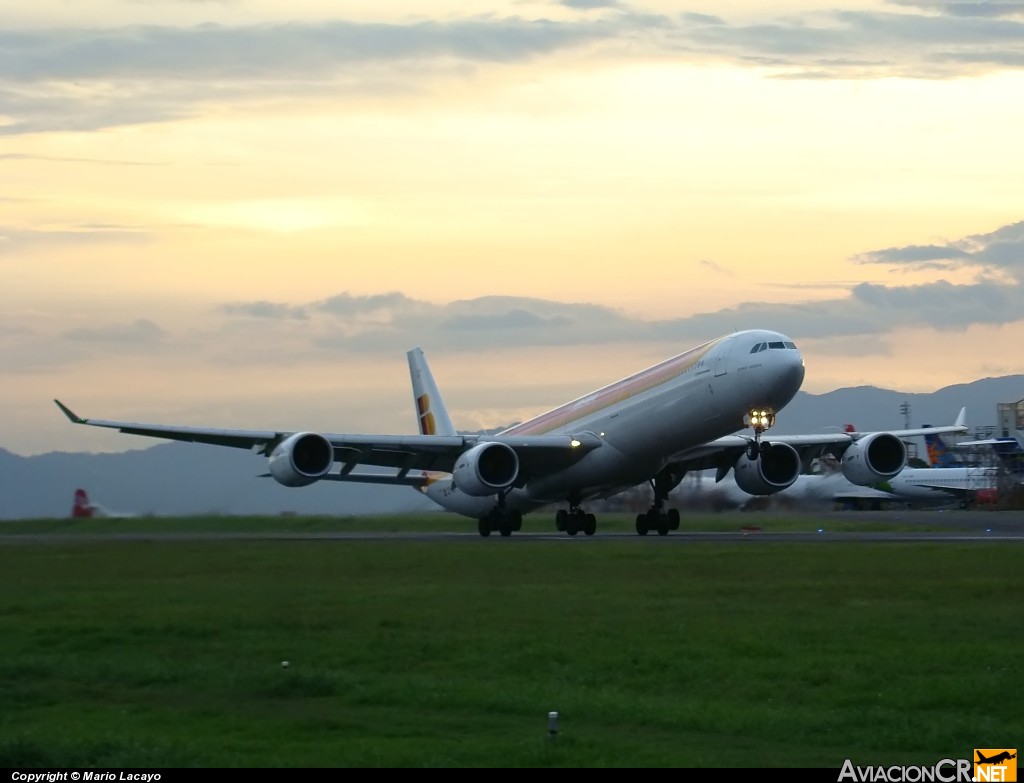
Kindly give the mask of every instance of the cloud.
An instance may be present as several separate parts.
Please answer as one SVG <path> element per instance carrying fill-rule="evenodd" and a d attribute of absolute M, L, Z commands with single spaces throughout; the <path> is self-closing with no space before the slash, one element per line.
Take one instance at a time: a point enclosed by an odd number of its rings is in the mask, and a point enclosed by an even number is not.
<path fill-rule="evenodd" d="M 60 337 L 76 342 L 114 344 L 121 346 L 128 345 L 151 346 L 160 342 L 166 337 L 166 332 L 150 320 L 146 319 L 139 319 L 127 324 L 112 324 L 93 327 L 81 327 L 64 332 Z"/>
<path fill-rule="evenodd" d="M 0 72 L 9 80 L 24 82 L 77 79 L 189 80 L 236 79 L 266 83 L 300 81 L 318 73 L 331 75 L 354 64 L 436 59 L 449 57 L 478 62 L 515 62 L 613 36 L 617 29 L 601 21 L 562 22 L 546 20 L 470 18 L 445 22 L 427 21 L 404 24 L 364 23 L 336 20 L 319 22 L 238 26 L 206 24 L 188 28 L 149 26 L 97 29 L 79 28 L 0 32 Z"/>
<path fill-rule="evenodd" d="M 572 326 L 572 321 L 568 317 L 560 315 L 544 317 L 524 309 L 517 308 L 495 313 L 456 315 L 442 322 L 438 328 L 449 330 L 485 329 L 490 330 L 518 330 L 561 328 Z"/>
<path fill-rule="evenodd" d="M 564 20 L 482 16 L 396 23 L 374 23 L 339 20 L 253 25 L 143 26 L 7 30 L 0 32 L 0 101 L 7 124 L 0 124 L 0 136 L 48 131 L 84 131 L 119 125 L 165 121 L 194 116 L 208 103 L 239 103 L 276 97 L 370 95 L 377 100 L 424 91 L 437 80 L 476 78 L 480 70 L 598 47 L 607 61 L 657 58 L 689 64 L 721 63 L 772 68 L 779 78 L 888 78 L 950 79 L 1024 67 L 1024 23 L 1018 3 L 971 4 L 946 2 L 900 3 L 901 12 L 821 10 L 782 16 L 766 10 L 762 19 L 741 23 L 707 14 L 685 12 L 671 17 L 636 12 L 610 0 L 563 0 L 563 8 L 612 10 L 604 15 L 581 14 Z"/>
<path fill-rule="evenodd" d="M 312 304 L 312 308 L 338 316 L 371 315 L 385 316 L 389 313 L 399 310 L 407 310 L 417 307 L 418 302 L 399 292 L 391 292 L 384 294 L 364 296 L 343 293 Z"/>
<path fill-rule="evenodd" d="M 312 323 L 305 333 L 312 349 L 333 352 L 404 351 L 414 344 L 432 345 L 436 351 L 484 350 L 495 345 L 513 344 L 521 346 L 575 345 L 633 342 L 692 344 L 736 330 L 767 327 L 779 330 L 794 338 L 873 338 L 866 345 L 880 345 L 879 339 L 895 329 L 926 326 L 939 330 L 964 329 L 975 324 L 1007 324 L 1024 319 L 1024 284 L 983 278 L 966 285 L 943 280 L 908 286 L 837 282 L 829 287 L 847 291 L 841 296 L 795 303 L 745 302 L 731 308 L 676 319 L 644 320 L 604 306 L 521 297 L 490 296 L 441 304 L 417 300 L 397 291 L 364 297 L 346 293 L 298 306 L 256 303 L 274 318 L 290 318 L 291 307 L 309 315 Z M 912 268 L 921 268 L 938 262 L 1019 270 L 1024 256 L 1024 226 L 1023 222 L 943 245 L 916 245 L 865 252 L 858 257 L 862 263 L 887 264 L 901 263 Z"/>
<path fill-rule="evenodd" d="M 277 320 L 281 319 L 296 320 L 308 320 L 309 316 L 306 307 L 296 306 L 266 301 L 258 301 L 246 303 L 232 303 L 223 305 L 222 310 L 225 314 L 232 316 L 245 316 L 255 318 Z"/>
<path fill-rule="evenodd" d="M 105 165 L 128 166 L 166 166 L 166 163 L 110 159 L 86 158 L 28 154 L 22 153 L 0 153 L 0 161 L 10 160 L 15 161 L 20 161 L 24 160 L 31 161 L 63 162 Z"/>
<path fill-rule="evenodd" d="M 970 236 L 946 245 L 914 245 L 871 251 L 854 257 L 860 263 L 878 264 L 882 263 L 901 264 L 909 268 L 954 268 L 979 267 L 991 273 L 1007 273 L 1019 283 L 1024 282 L 1024 220 L 1000 228 L 988 234 Z"/>
<path fill-rule="evenodd" d="M 695 47 L 702 53 L 742 63 L 788 69 L 790 76 L 821 78 L 868 78 L 897 76 L 928 79 L 969 76 L 999 69 L 1017 69 L 1024 65 L 1024 24 L 1013 19 L 926 13 L 892 13 L 881 11 L 823 11 L 743 25 L 712 23 L 691 25 L 675 35 L 679 49 Z"/>
<path fill-rule="evenodd" d="M 700 266 L 722 275 L 733 276 L 733 272 L 725 268 L 713 261 L 706 259 L 698 261 L 699 266 Z"/>
<path fill-rule="evenodd" d="M 906 7 L 924 9 L 955 17 L 999 17 L 1024 15 L 1024 3 L 1012 0 L 1004 2 L 990 2 L 986 0 L 971 2 L 964 2 L 957 0 L 888 0 L 893 4 Z"/>
<path fill-rule="evenodd" d="M 615 0 L 559 0 L 559 4 L 565 7 L 578 10 L 589 10 L 611 8 L 618 8 L 621 4 Z"/>
<path fill-rule="evenodd" d="M 968 253 L 956 247 L 929 245 L 925 246 L 913 245 L 899 248 L 889 248 L 864 254 L 858 257 L 859 263 L 886 263 L 909 262 L 917 263 L 930 261 L 962 259 L 970 257 Z"/>
<path fill-rule="evenodd" d="M 853 301 L 879 313 L 894 312 L 887 320 L 887 326 L 924 324 L 940 330 L 962 328 L 972 324 L 1002 324 L 1020 320 L 1024 314 L 1024 297 L 1021 286 L 1006 286 L 995 283 L 981 283 L 970 285 L 955 285 L 943 280 L 928 284 L 900 287 L 888 287 L 865 283 L 857 286 L 852 290 Z"/>
<path fill-rule="evenodd" d="M 110 243 L 144 244 L 152 240 L 152 234 L 134 227 L 125 227 L 105 225 L 81 225 L 82 230 L 31 230 L 11 229 L 0 226 L 0 257 L 21 253 L 41 247 L 77 247 Z"/>
<path fill-rule="evenodd" d="M 23 319 L 9 321 L 32 330 L 30 335 L 2 329 L 5 368 L 12 370 L 40 367 L 67 364 L 104 353 L 115 354 L 129 347 L 149 350 L 153 356 L 196 359 L 218 366 L 258 366 L 269 362 L 278 368 L 400 354 L 419 344 L 434 356 L 515 347 L 595 346 L 621 344 L 682 349 L 733 331 L 751 328 L 774 328 L 795 339 L 857 346 L 858 355 L 888 351 L 884 339 L 896 330 L 928 327 L 941 332 L 967 329 L 975 325 L 1024 324 L 1024 280 L 1004 274 L 1002 279 L 980 277 L 971 283 L 955 283 L 943 279 L 916 285 L 834 282 L 835 295 L 792 303 L 746 301 L 729 308 L 677 318 L 648 320 L 603 305 L 512 296 L 487 296 L 441 303 L 418 299 L 397 290 L 368 296 L 346 292 L 310 302 L 234 301 L 212 309 L 209 319 L 176 320 L 166 330 L 145 317 L 114 324 L 86 323 L 55 333 Z M 865 263 L 896 264 L 918 268 L 941 261 L 1021 273 L 1024 250 L 1024 221 L 945 243 L 868 251 L 859 256 Z"/>

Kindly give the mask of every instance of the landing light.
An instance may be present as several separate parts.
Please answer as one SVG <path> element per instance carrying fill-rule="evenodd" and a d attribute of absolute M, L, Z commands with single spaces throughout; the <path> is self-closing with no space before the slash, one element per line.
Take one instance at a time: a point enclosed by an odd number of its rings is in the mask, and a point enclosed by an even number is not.
<path fill-rule="evenodd" d="M 577 439 L 573 438 L 570 443 L 571 447 L 576 448 L 580 446 L 581 442 Z"/>

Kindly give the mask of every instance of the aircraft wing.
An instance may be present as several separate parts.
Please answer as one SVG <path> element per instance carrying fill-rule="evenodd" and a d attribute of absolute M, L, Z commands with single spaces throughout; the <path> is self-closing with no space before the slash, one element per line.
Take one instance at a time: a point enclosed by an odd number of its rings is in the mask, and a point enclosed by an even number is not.
<path fill-rule="evenodd" d="M 962 408 L 954 424 L 925 428 L 862 432 L 858 431 L 787 435 L 772 435 L 768 432 L 761 437 L 769 443 L 785 443 L 793 447 L 799 454 L 805 471 L 815 458 L 830 454 L 838 458 L 854 443 L 870 436 L 885 433 L 901 439 L 929 434 L 966 433 L 968 429 L 965 423 L 967 408 Z M 672 460 L 673 470 L 679 472 L 694 470 L 718 469 L 720 476 L 724 475 L 725 468 L 731 466 L 745 451 L 752 439 L 748 436 L 729 435 L 684 451 L 674 456 Z"/>
<path fill-rule="evenodd" d="M 335 462 L 344 463 L 340 473 L 325 475 L 322 480 L 359 481 L 370 483 L 395 483 L 419 486 L 424 482 L 423 477 L 407 476 L 409 470 L 452 472 L 458 458 L 466 449 L 483 442 L 502 442 L 511 447 L 519 457 L 521 477 L 558 470 L 569 466 L 603 443 L 592 432 L 577 435 L 499 436 L 458 435 L 372 435 L 319 433 L 332 444 Z M 72 423 L 115 429 L 122 433 L 253 450 L 266 456 L 295 432 L 268 430 L 240 430 L 139 423 L 79 417 L 59 400 L 53 400 Z M 356 466 L 372 466 L 398 469 L 398 475 L 354 473 Z"/>

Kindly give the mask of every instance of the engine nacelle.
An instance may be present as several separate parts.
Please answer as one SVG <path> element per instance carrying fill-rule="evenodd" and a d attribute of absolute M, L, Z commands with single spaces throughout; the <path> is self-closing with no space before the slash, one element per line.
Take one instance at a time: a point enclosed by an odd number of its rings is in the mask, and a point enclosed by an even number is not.
<path fill-rule="evenodd" d="M 844 475 L 850 482 L 858 485 L 865 486 L 893 478 L 905 467 L 908 456 L 906 446 L 898 437 L 889 433 L 876 433 L 852 443 L 842 455 L 841 468 Z"/>
<path fill-rule="evenodd" d="M 798 478 L 801 468 L 801 462 L 798 454 L 793 447 L 785 443 L 775 443 L 751 461 L 745 453 L 738 459 L 734 466 L 734 473 L 737 486 L 745 492 L 752 495 L 769 495 L 790 487 Z"/>
<path fill-rule="evenodd" d="M 330 442 L 321 435 L 314 433 L 295 433 L 276 447 L 269 458 L 269 470 L 274 479 L 284 486 L 295 487 L 308 486 L 326 475 L 334 462 L 334 450 Z"/>
<path fill-rule="evenodd" d="M 456 488 L 471 496 L 484 496 L 493 495 L 511 486 L 518 476 L 519 468 L 518 456 L 512 448 L 505 444 L 497 442 L 487 442 L 478 444 L 460 455 L 452 472 L 453 482 Z"/>

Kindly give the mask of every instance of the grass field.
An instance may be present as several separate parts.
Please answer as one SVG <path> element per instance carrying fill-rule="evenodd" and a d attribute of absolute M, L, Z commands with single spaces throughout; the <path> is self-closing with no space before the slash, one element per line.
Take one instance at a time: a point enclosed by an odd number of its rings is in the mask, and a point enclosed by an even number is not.
<path fill-rule="evenodd" d="M 0 545 L 0 766 L 535 766 L 840 767 L 846 757 L 858 764 L 932 764 L 940 759 L 969 757 L 974 747 L 1018 747 L 1024 732 L 1021 710 L 1024 572 L 1021 545 L 993 541 L 965 544 L 670 542 L 654 537 L 642 542 L 461 541 L 95 542 Z M 282 529 L 281 520 L 153 520 L 78 521 L 72 529 L 197 529 Z M 314 529 L 358 522 L 292 519 L 288 529 Z M 560 712 L 560 735 L 547 738 L 548 711 Z M 440 521 L 394 520 L 396 530 Z M 68 521 L 30 523 L 66 533 Z M 4 534 L 22 532 L 23 523 L 3 523 Z"/>
<path fill-rule="evenodd" d="M 412 515 L 337 516 L 215 516 L 108 518 L 74 519 L 70 518 L 0 521 L 0 541 L 4 535 L 41 533 L 74 535 L 80 534 L 143 532 L 197 533 L 206 532 L 295 532 L 302 533 L 367 531 L 384 532 L 476 532 L 477 526 L 474 520 L 451 513 L 425 513 Z M 822 528 L 831 532 L 868 531 L 921 532 L 977 529 L 989 525 L 999 530 L 1007 519 L 1019 528 L 1020 512 L 957 512 L 908 510 L 903 512 L 853 512 L 845 514 L 803 512 L 787 513 L 762 512 L 752 513 L 683 512 L 680 530 L 710 532 L 737 531 L 746 526 L 756 526 L 765 531 L 790 532 L 812 532 Z M 598 532 L 634 532 L 636 513 L 603 513 L 598 516 Z M 541 511 L 524 517 L 522 533 L 554 533 L 553 514 Z"/>

